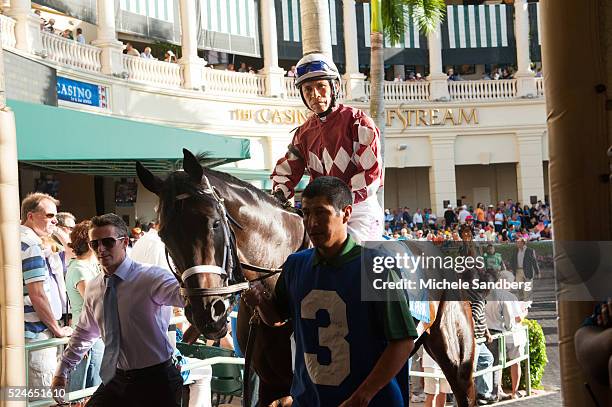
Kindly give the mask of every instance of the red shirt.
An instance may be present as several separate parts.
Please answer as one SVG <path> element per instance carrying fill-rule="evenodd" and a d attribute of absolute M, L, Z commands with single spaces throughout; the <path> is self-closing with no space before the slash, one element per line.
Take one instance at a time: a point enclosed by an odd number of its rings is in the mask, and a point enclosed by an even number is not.
<path fill-rule="evenodd" d="M 271 176 L 273 183 L 273 190 L 282 189 L 288 199 L 294 195 L 295 187 L 299 182 L 307 167 L 311 180 L 324 175 L 335 176 L 346 182 L 353 192 L 355 205 L 374 195 L 382 185 L 382 162 L 380 148 L 380 134 L 373 121 L 363 111 L 341 104 L 331 113 L 322 119 L 315 115 L 310 116 L 304 124 L 298 128 L 292 140 L 292 148 L 278 161 Z M 293 147 L 298 155 L 291 151 Z"/>

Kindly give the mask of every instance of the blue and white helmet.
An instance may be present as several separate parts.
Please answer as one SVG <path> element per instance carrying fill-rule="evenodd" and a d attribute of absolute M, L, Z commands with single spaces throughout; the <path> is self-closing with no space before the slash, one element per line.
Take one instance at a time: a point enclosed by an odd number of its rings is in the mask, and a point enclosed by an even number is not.
<path fill-rule="evenodd" d="M 325 79 L 330 80 L 336 80 L 340 83 L 340 75 L 338 69 L 332 60 L 324 54 L 318 53 L 313 53 L 304 56 L 298 63 L 296 67 L 295 87 L 300 88 L 303 83 L 308 81 Z"/>

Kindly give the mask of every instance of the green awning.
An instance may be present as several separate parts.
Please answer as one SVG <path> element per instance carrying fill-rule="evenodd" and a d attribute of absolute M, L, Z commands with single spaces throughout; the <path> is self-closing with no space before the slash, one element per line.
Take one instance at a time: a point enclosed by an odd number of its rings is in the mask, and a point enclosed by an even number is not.
<path fill-rule="evenodd" d="M 207 152 L 209 157 L 213 159 L 212 166 L 250 158 L 250 144 L 248 140 L 152 124 L 62 108 L 10 100 L 8 104 L 14 111 L 16 119 L 18 158 L 20 162 L 59 171 L 112 176 L 135 176 L 135 161 L 140 160 L 150 169 L 155 172 L 167 172 L 182 159 L 182 149 L 186 148 L 195 153 Z"/>
<path fill-rule="evenodd" d="M 242 180 L 250 183 L 263 190 L 271 190 L 273 184 L 270 178 L 271 170 L 238 168 L 234 167 L 224 166 L 215 169 L 220 171 L 225 172 Z M 304 175 L 298 184 L 295 188 L 296 191 L 303 191 L 310 181 L 310 177 L 308 175 Z"/>

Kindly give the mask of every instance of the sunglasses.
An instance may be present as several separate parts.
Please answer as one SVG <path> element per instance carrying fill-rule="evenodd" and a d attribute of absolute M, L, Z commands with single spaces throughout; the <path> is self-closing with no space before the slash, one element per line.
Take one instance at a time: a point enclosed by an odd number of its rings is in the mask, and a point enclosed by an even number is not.
<path fill-rule="evenodd" d="M 126 238 L 125 236 L 121 236 L 119 237 L 108 237 L 96 240 L 92 240 L 88 242 L 89 246 L 92 250 L 97 251 L 100 245 L 100 244 L 105 247 L 105 248 L 110 250 L 111 249 L 115 246 L 117 242 L 122 240 Z"/>

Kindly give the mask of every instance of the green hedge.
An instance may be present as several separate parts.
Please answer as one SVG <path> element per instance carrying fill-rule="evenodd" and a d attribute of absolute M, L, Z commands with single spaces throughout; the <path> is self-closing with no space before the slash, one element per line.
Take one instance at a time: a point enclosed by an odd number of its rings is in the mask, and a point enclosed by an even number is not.
<path fill-rule="evenodd" d="M 541 326 L 536 320 L 524 319 L 523 324 L 527 326 L 529 330 L 529 355 L 531 383 L 531 388 L 542 388 L 541 383 L 545 368 L 548 362 L 546 351 L 546 340 Z M 503 370 L 503 378 L 502 383 L 505 388 L 511 388 L 511 378 L 509 368 Z M 526 389 L 525 380 L 525 376 L 521 374 L 519 389 Z M 526 361 L 521 362 L 522 367 Z"/>

